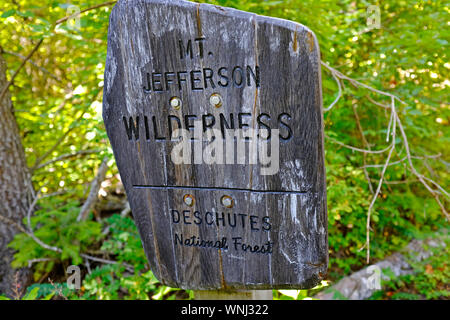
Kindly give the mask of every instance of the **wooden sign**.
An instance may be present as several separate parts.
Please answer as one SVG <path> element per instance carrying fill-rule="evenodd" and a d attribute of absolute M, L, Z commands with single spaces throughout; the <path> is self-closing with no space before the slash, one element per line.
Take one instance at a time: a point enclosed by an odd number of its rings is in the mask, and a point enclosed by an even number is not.
<path fill-rule="evenodd" d="M 314 33 L 297 23 L 216 6 L 183 1 L 131 0 L 117 2 L 110 17 L 103 106 L 103 117 L 119 170 L 152 271 L 162 283 L 174 287 L 193 289 L 237 289 L 312 288 L 326 275 L 328 260 L 326 191 L 324 161 L 322 104 L 319 48 Z"/>

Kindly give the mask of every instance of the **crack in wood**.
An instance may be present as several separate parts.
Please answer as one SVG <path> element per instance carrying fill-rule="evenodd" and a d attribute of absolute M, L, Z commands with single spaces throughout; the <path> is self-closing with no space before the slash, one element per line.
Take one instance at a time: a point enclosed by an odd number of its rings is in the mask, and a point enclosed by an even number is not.
<path fill-rule="evenodd" d="M 133 185 L 133 188 L 138 189 L 142 189 L 165 190 L 177 190 L 182 189 L 203 191 L 201 190 L 216 191 L 228 191 L 247 192 L 263 194 L 305 194 L 311 191 L 307 190 L 297 190 L 299 191 L 291 190 L 261 190 L 242 188 L 220 187 L 211 187 L 189 186 L 181 186 L 159 185 Z"/>

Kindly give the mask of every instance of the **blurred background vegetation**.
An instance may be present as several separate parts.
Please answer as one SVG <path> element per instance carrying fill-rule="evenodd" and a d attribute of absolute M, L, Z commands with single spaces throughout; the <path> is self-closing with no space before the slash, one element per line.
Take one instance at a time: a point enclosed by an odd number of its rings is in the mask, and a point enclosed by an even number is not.
<path fill-rule="evenodd" d="M 70 15 L 69 5 L 76 5 L 82 10 L 102 4 L 101 0 L 72 0 L 68 2 L 49 0 L 5 0 L 0 3 L 0 51 L 7 63 L 9 80 L 28 54 L 42 38 L 42 43 L 15 78 L 10 88 L 14 109 L 34 187 L 42 193 L 31 221 L 37 237 L 49 245 L 62 248 L 62 252 L 48 251 L 24 233 L 18 234 L 10 245 L 16 250 L 14 267 L 32 266 L 34 284 L 27 289 L 32 298 L 105 299 L 190 299 L 193 293 L 162 286 L 149 269 L 131 213 L 123 211 L 125 197 L 101 116 L 103 79 L 105 65 L 108 21 L 112 3 L 81 13 L 79 31 L 66 22 L 57 24 L 57 20 Z M 449 60 L 449 9 L 446 1 L 350 1 L 289 0 L 285 1 L 218 0 L 201 1 L 295 21 L 307 26 L 317 35 L 321 51 L 322 61 L 345 75 L 378 89 L 394 94 L 407 104 L 397 104 L 397 111 L 405 129 L 415 169 L 447 190 L 449 179 Z M 325 113 L 326 153 L 330 261 L 327 281 L 314 290 L 274 292 L 277 299 L 303 299 L 366 265 L 366 223 L 368 209 L 387 155 L 355 152 L 333 141 L 361 148 L 385 149 L 389 112 L 373 103 L 389 104 L 391 100 L 346 83 L 342 97 L 330 111 Z M 404 144 L 399 138 L 371 216 L 370 262 L 375 262 L 402 248 L 414 238 L 423 238 L 448 229 L 448 222 L 434 196 L 420 183 L 407 164 Z M 430 259 L 416 266 L 417 275 L 388 281 L 373 299 L 446 299 L 450 294 L 449 250 L 442 250 Z M 100 200 L 86 221 L 76 221 L 81 206 L 86 200 L 91 182 L 105 156 L 109 157 L 108 170 L 99 193 Z M 327 69 L 322 69 L 324 108 L 336 99 L 338 86 Z M 65 284 L 67 266 L 80 265 L 83 275 L 82 290 L 69 290 Z M 367 28 L 368 7 L 375 4 L 380 10 L 380 28 Z M 82 253 L 119 263 L 109 264 L 83 259 Z M 444 195 L 439 198 L 443 207 L 448 208 L 448 198 Z"/>

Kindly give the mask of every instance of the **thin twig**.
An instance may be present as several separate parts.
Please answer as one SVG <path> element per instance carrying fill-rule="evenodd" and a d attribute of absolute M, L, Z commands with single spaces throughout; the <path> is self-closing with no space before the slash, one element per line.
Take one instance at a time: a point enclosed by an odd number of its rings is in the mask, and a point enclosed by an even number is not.
<path fill-rule="evenodd" d="M 421 157 L 411 155 L 408 140 L 398 114 L 395 109 L 395 100 L 406 105 L 406 103 L 393 94 L 379 90 L 346 76 L 323 62 L 321 62 L 322 66 L 328 69 L 340 86 L 340 80 L 346 80 L 356 87 L 362 87 L 383 96 L 390 97 L 391 101 L 390 105 L 386 105 L 373 100 L 370 96 L 366 96 L 370 102 L 378 106 L 391 111 L 386 140 L 388 141 L 392 133 L 392 142 L 386 149 L 375 151 L 370 150 L 370 148 L 364 149 L 357 148 L 343 143 L 325 135 L 326 138 L 332 142 L 352 150 L 366 154 L 381 154 L 389 150 L 389 153 L 384 165 L 368 165 L 364 164 L 363 168 L 374 167 L 383 167 L 377 189 L 373 197 L 368 210 L 366 228 L 366 242 L 363 247 L 367 248 L 367 262 L 369 262 L 370 256 L 370 220 L 373 207 L 379 193 L 384 182 L 384 175 L 388 166 L 401 163 L 407 159 L 410 170 L 433 196 L 447 219 L 450 220 L 450 216 L 439 198 L 442 194 L 448 197 L 449 193 L 444 190 L 438 183 L 431 179 L 426 177 L 418 172 L 411 160 L 415 158 L 420 159 Z M 395 132 L 397 125 L 400 131 L 403 144 L 406 154 L 406 158 L 402 159 L 391 164 L 389 163 L 396 144 L 396 136 Z M 329 107 L 323 110 L 328 110 L 337 103 L 336 99 Z M 427 182 L 427 181 L 436 187 L 439 190 L 434 190 Z M 342 95 L 340 90 L 337 97 Z M 437 154 L 436 158 L 441 157 Z"/>
<path fill-rule="evenodd" d="M 34 169 L 36 170 L 40 169 L 49 165 L 56 162 L 65 160 L 81 156 L 85 155 L 94 154 L 99 152 L 99 150 L 81 150 L 74 153 L 64 154 L 58 157 L 41 164 L 40 164 Z"/>
<path fill-rule="evenodd" d="M 363 87 L 373 92 L 386 96 L 393 98 L 399 102 L 403 104 L 407 104 L 406 103 L 393 94 L 379 90 L 360 82 L 352 78 L 346 76 L 337 70 L 331 67 L 325 63 L 321 61 L 321 64 L 325 67 L 331 72 L 335 74 L 339 79 L 347 80 L 348 81 L 356 87 Z"/>
<path fill-rule="evenodd" d="M 52 261 L 55 259 L 51 258 L 38 258 L 36 259 L 32 259 L 28 260 L 28 268 L 32 268 L 31 267 L 34 263 L 43 262 Z"/>
<path fill-rule="evenodd" d="M 64 294 L 60 286 L 55 285 L 53 281 L 52 281 L 50 277 L 49 276 L 48 280 L 55 290 L 57 294 L 63 298 L 64 300 L 68 300 L 67 296 L 65 295 Z"/>
<path fill-rule="evenodd" d="M 12 77 L 8 83 L 5 86 L 0 93 L 0 101 L 2 101 L 4 96 L 6 93 L 9 87 L 13 82 L 15 78 L 23 67 L 36 51 L 43 42 L 44 38 L 41 38 L 32 50 L 23 60 L 21 64 L 17 70 L 14 73 Z M 60 24 L 68 20 L 77 16 L 82 13 L 105 6 L 111 5 L 116 3 L 116 1 L 109 1 L 111 2 L 107 2 L 90 7 L 82 10 L 70 16 L 65 17 L 60 19 L 56 21 L 54 25 L 55 27 Z M 2 52 L 4 52 L 3 49 Z"/>
<path fill-rule="evenodd" d="M 22 298 L 23 288 L 21 288 L 21 284 L 19 280 L 19 271 L 17 271 L 14 276 L 14 281 L 12 285 L 14 287 L 12 288 L 13 294 L 13 298 L 16 300 L 20 300 L 21 296 Z"/>
<path fill-rule="evenodd" d="M 325 134 L 324 137 L 332 142 L 342 146 L 351 150 L 363 153 L 378 154 L 383 153 L 391 149 L 391 148 L 393 144 L 391 144 L 387 147 L 385 149 L 379 150 L 371 150 L 363 149 L 351 146 L 343 143 L 333 138 L 332 138 Z"/>
<path fill-rule="evenodd" d="M 38 244 L 42 247 L 53 252 L 62 253 L 62 249 L 55 246 L 51 246 L 45 243 L 41 240 L 35 235 L 31 225 L 31 219 L 30 217 L 38 200 L 39 200 L 40 190 L 36 195 L 28 210 L 27 215 L 27 226 L 28 230 L 22 229 L 21 231 L 28 235 L 30 237 Z M 92 256 L 86 254 L 80 253 L 80 256 L 83 258 L 102 263 L 107 264 L 118 264 L 119 262 L 111 260 L 104 259 Z M 121 264 L 130 272 L 134 272 L 134 268 L 130 265 L 122 262 Z"/>
<path fill-rule="evenodd" d="M 448 198 L 450 197 L 450 194 L 438 184 L 438 183 L 431 179 L 423 175 L 421 175 L 422 178 L 430 182 L 436 186 L 442 193 L 443 194 Z M 435 189 L 434 192 L 437 192 Z"/>
<path fill-rule="evenodd" d="M 81 14 L 91 10 L 106 6 L 108 6 L 116 3 L 118 1 L 111 1 L 103 3 L 84 9 L 69 16 L 67 16 L 56 21 L 55 25 L 58 25 L 70 19 L 72 19 L 80 15 Z"/>
<path fill-rule="evenodd" d="M 411 171 L 434 197 L 439 205 L 444 215 L 450 220 L 450 217 L 445 208 L 439 199 L 439 193 L 432 189 L 426 182 L 427 178 L 417 172 L 412 162 L 413 157 L 410 151 L 408 141 L 399 117 L 395 111 L 395 115 L 391 113 L 391 120 L 389 126 L 389 131 L 391 125 L 395 122 L 398 126 L 400 130 L 404 146 L 406 151 L 408 163 Z M 395 95 L 390 93 L 379 90 L 344 75 L 337 70 L 322 62 L 320 63 L 331 72 L 335 76 L 341 80 L 347 80 L 356 87 L 362 87 L 381 95 L 386 96 L 401 103 L 406 105 L 407 104 Z M 366 150 L 353 147 L 326 136 L 331 141 L 340 145 L 358 152 L 373 153 L 382 153 L 390 149 L 392 145 L 380 151 L 374 152 L 370 152 L 370 150 Z M 392 109 L 392 100 L 391 102 L 391 106 L 379 103 L 367 96 L 368 100 L 376 105 L 386 109 Z M 433 180 L 433 184 L 441 191 L 444 189 Z M 393 140 L 393 144 L 395 144 L 395 140 Z M 449 194 L 446 191 L 445 194 Z"/>
<path fill-rule="evenodd" d="M 46 151 L 43 155 L 36 159 L 35 163 L 34 164 L 30 169 L 31 172 L 33 172 L 37 169 L 41 162 L 49 156 L 66 138 L 73 129 L 75 129 L 75 125 L 74 124 L 81 120 L 81 119 L 84 115 L 86 111 L 83 111 L 81 115 L 69 125 L 69 127 L 62 135 L 53 145 L 50 149 Z"/>
<path fill-rule="evenodd" d="M 33 213 L 35 205 L 36 205 L 41 191 L 40 189 L 34 198 L 33 201 L 30 205 L 27 214 L 27 224 L 28 230 L 27 234 L 37 243 L 42 247 L 48 250 L 49 250 L 60 253 L 62 252 L 62 249 L 61 249 L 57 247 L 48 245 L 42 241 L 37 237 L 35 235 L 31 225 L 31 214 Z"/>
<path fill-rule="evenodd" d="M 390 109 L 390 106 L 380 103 L 374 100 L 369 96 L 366 96 L 367 99 L 372 103 L 378 106 L 386 109 Z"/>
<path fill-rule="evenodd" d="M 368 149 L 366 150 L 371 150 L 371 148 L 368 142 L 365 137 L 364 133 L 359 117 L 356 104 L 352 104 L 352 106 L 357 126 L 362 139 L 364 146 Z M 372 187 L 371 179 L 367 170 L 364 166 L 363 168 L 363 170 L 365 177 L 368 182 L 369 189 L 372 195 L 373 193 L 374 195 L 373 185 Z M 363 163 L 365 167 L 367 161 L 367 153 L 363 153 Z"/>
<path fill-rule="evenodd" d="M 26 231 L 24 227 L 18 223 L 0 214 L 0 221 L 11 226 L 24 233 L 26 233 Z"/>
<path fill-rule="evenodd" d="M 82 112 L 80 116 L 69 125 L 69 127 L 62 135 L 53 145 L 50 149 L 45 152 L 42 156 L 38 157 L 33 165 L 30 169 L 31 172 L 33 172 L 38 168 L 42 161 L 48 157 L 67 137 L 72 130 L 76 128 L 75 124 L 82 119 L 84 115 L 87 111 L 88 107 L 82 111 Z M 96 100 L 103 91 L 103 87 L 96 95 L 94 99 L 94 101 Z"/>
<path fill-rule="evenodd" d="M 90 273 L 91 275 L 91 270 L 90 266 L 89 259 L 85 259 L 85 265 L 89 275 Z"/>
<path fill-rule="evenodd" d="M 59 82 L 61 82 L 61 81 L 57 76 L 53 74 L 43 67 L 40 66 L 35 62 L 31 59 L 28 59 L 28 62 L 35 67 L 40 70 L 44 73 L 49 75 L 49 76 L 53 78 Z M 4 53 L 15 56 L 23 60 L 26 60 L 26 57 L 18 53 L 13 52 L 9 51 L 3 51 Z"/>
<path fill-rule="evenodd" d="M 125 208 L 121 211 L 120 216 L 122 217 L 126 217 L 131 211 L 130 205 L 128 201 L 126 201 Z"/>
<path fill-rule="evenodd" d="M 15 78 L 26 63 L 37 50 L 42 43 L 43 42 L 43 38 L 38 41 L 38 42 L 34 47 L 32 50 L 23 60 L 21 64 L 18 68 L 14 73 L 10 80 L 7 82 L 5 86 L 2 90 L 0 94 L 0 102 L 2 101 L 9 87 L 13 82 Z"/>
<path fill-rule="evenodd" d="M 421 182 L 418 180 L 385 180 L 384 179 L 383 184 L 387 185 L 391 185 L 406 184 L 417 182 Z M 376 182 L 380 181 L 377 179 L 371 179 L 371 181 Z"/>
<path fill-rule="evenodd" d="M 430 158 L 432 159 L 436 159 L 442 156 L 442 154 L 438 154 L 436 155 L 415 156 L 411 156 L 412 159 L 416 159 L 425 160 Z M 381 168 L 385 165 L 379 164 L 368 164 L 361 167 L 362 168 Z M 406 156 L 401 159 L 390 163 L 389 166 L 390 166 L 403 163 L 406 159 L 407 161 L 407 156 Z"/>
<path fill-rule="evenodd" d="M 338 94 L 334 101 L 330 104 L 330 106 L 324 109 L 323 108 L 323 112 L 326 112 L 332 109 L 334 105 L 338 102 L 342 95 L 342 88 L 341 83 L 339 79 L 336 75 L 332 69 L 328 68 L 328 69 L 336 82 L 338 86 Z M 321 60 L 321 64 L 327 67 L 327 65 L 325 65 Z"/>
<path fill-rule="evenodd" d="M 384 167 L 384 164 L 367 164 L 361 167 L 362 168 L 380 168 Z M 405 157 L 397 161 L 391 162 L 390 161 L 389 166 L 391 166 L 403 163 L 407 158 Z"/>
<path fill-rule="evenodd" d="M 368 209 L 366 225 L 366 263 L 369 264 L 370 260 L 370 229 L 371 215 L 373 207 L 378 196 L 381 190 L 381 187 L 383 183 L 384 175 L 388 166 L 391 156 L 395 148 L 395 143 L 393 143 L 386 160 L 385 165 L 382 170 L 377 188 Z M 396 113 L 395 108 L 395 102 L 393 97 L 391 100 L 391 111 L 394 115 L 394 117 Z M 394 122 L 393 129 L 393 140 L 395 141 L 396 130 L 396 126 Z"/>
<path fill-rule="evenodd" d="M 407 157 L 410 169 L 415 176 L 419 179 L 426 188 L 434 197 L 439 206 L 440 206 L 441 210 L 448 220 L 450 221 L 450 216 L 441 202 L 438 197 L 439 195 L 426 183 L 423 175 L 418 173 L 413 164 L 409 147 L 409 144 L 407 139 L 406 134 L 399 118 L 397 114 L 396 115 L 396 122 L 398 125 L 401 134 L 403 139 L 403 144 L 404 144 Z M 445 190 L 435 182 L 433 184 L 439 188 L 441 190 Z"/>
<path fill-rule="evenodd" d="M 86 219 L 88 214 L 91 210 L 97 200 L 100 187 L 105 178 L 106 173 L 108 169 L 107 163 L 109 158 L 105 157 L 102 162 L 99 168 L 96 176 L 92 182 L 90 192 L 87 199 L 83 205 L 81 209 L 77 218 L 77 222 L 81 221 Z"/>

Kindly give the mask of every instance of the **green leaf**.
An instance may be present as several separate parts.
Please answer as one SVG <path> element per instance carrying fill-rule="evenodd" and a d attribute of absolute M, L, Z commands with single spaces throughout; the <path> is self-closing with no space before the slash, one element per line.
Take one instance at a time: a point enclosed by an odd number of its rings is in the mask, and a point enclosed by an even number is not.
<path fill-rule="evenodd" d="M 35 16 L 33 12 L 26 10 L 28 11 L 23 12 L 17 11 L 17 13 L 19 16 L 26 17 L 33 17 Z"/>
<path fill-rule="evenodd" d="M 49 294 L 44 297 L 43 300 L 50 300 L 55 294 L 55 292 L 53 292 Z"/>
<path fill-rule="evenodd" d="M 21 299 L 23 300 L 35 300 L 37 298 L 39 290 L 39 287 L 36 287 L 34 288 Z"/>
<path fill-rule="evenodd" d="M 12 9 L 11 10 L 5 11 L 0 17 L 3 18 L 7 18 L 15 14 L 16 12 L 16 10 Z"/>

